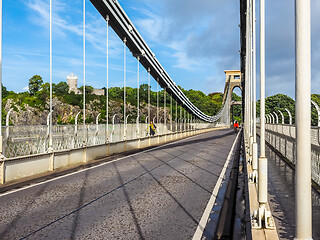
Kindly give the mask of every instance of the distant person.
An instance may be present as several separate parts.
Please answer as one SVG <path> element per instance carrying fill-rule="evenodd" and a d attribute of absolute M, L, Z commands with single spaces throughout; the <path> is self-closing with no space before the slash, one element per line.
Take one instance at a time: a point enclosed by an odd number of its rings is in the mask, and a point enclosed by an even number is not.
<path fill-rule="evenodd" d="M 153 136 L 155 135 L 156 127 L 154 123 L 152 122 L 154 121 L 150 121 L 149 127 L 150 135 Z"/>
<path fill-rule="evenodd" d="M 234 123 L 234 130 L 236 134 L 239 130 L 239 124 L 236 120 Z"/>

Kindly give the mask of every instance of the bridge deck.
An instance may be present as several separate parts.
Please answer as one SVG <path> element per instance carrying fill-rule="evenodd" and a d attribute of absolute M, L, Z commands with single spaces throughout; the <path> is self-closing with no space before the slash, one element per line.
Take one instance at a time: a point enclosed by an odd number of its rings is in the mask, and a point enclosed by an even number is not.
<path fill-rule="evenodd" d="M 33 186 L 13 192 L 0 195 L 0 239 L 12 239 L 21 238 L 29 235 L 31 239 L 130 239 L 188 239 L 192 238 L 228 155 L 235 137 L 232 130 L 219 130 L 186 139 L 142 152 L 111 162 L 87 169 Z"/>

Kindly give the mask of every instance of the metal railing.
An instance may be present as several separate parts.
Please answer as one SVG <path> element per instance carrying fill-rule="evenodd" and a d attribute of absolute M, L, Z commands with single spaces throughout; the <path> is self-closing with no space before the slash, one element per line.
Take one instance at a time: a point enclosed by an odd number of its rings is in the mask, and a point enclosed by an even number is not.
<path fill-rule="evenodd" d="M 278 151 L 288 160 L 294 165 L 296 164 L 296 133 L 294 125 L 276 124 L 266 124 L 266 141 L 274 148 Z M 320 186 L 320 127 L 311 127 L 311 168 L 312 170 L 311 174 L 313 182 Z"/>
<path fill-rule="evenodd" d="M 141 138 L 149 137 L 149 123 L 127 124 L 117 123 L 107 125 L 109 126 L 108 132 L 105 124 L 67 125 L 53 125 L 52 128 L 53 150 L 58 151 L 79 148 L 84 146 L 92 146 L 101 144 L 118 142 Z M 12 126 L 2 127 L 4 134 L 4 156 L 8 158 L 38 154 L 47 152 L 49 148 L 49 126 L 45 125 L 32 125 L 30 126 Z M 162 123 L 156 123 L 156 136 L 159 135 L 203 129 L 221 125 L 224 125 L 221 123 L 202 123 L 194 121 L 194 122 L 185 123 L 183 121 L 176 123 L 172 123 L 172 132 L 170 122 L 166 124 Z M 84 131 L 85 133 L 85 142 L 84 139 Z"/>

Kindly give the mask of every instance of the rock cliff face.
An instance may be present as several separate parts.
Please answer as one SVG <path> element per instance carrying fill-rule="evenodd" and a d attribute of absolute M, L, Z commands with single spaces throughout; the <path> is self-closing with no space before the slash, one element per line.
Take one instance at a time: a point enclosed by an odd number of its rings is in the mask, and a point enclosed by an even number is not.
<path fill-rule="evenodd" d="M 46 102 L 45 110 L 41 111 L 38 109 L 25 104 L 22 107 L 15 103 L 13 99 L 8 99 L 5 106 L 5 111 L 8 112 L 12 107 L 13 109 L 10 114 L 10 123 L 13 125 L 46 125 L 49 112 L 49 102 Z M 58 98 L 53 98 L 53 124 L 73 124 L 76 115 L 80 112 L 78 119 L 78 121 L 82 121 L 82 113 L 83 109 L 78 106 L 69 105 L 69 104 L 61 102 Z M 93 123 L 103 107 L 99 100 L 95 100 L 86 104 L 86 119 L 90 119 L 90 122 Z M 117 117 L 117 122 L 123 121 L 122 104 L 118 102 L 114 101 L 109 101 L 109 122 L 112 122 L 112 118 L 116 113 Z M 130 122 L 136 122 L 137 111 L 136 107 L 131 105 L 132 104 L 127 104 L 126 107 L 127 117 L 130 113 L 128 120 Z M 140 122 L 146 117 L 148 113 L 148 109 L 147 104 L 143 103 L 140 106 Z M 152 119 L 156 115 L 156 107 L 151 105 L 150 108 L 150 113 Z M 159 119 L 161 116 L 163 122 L 164 108 L 159 108 Z M 170 110 L 171 109 L 167 108 L 167 118 L 170 119 Z M 98 122 L 105 122 L 105 120 L 100 117 Z"/>

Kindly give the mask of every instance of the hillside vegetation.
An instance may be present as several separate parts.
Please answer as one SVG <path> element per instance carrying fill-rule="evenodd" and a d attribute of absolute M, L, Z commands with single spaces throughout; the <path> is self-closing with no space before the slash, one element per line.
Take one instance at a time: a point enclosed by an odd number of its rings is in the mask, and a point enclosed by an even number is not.
<path fill-rule="evenodd" d="M 10 108 L 14 108 L 10 118 L 10 123 L 14 125 L 37 124 L 46 124 L 47 116 L 49 112 L 49 105 L 50 87 L 49 83 L 43 83 L 41 76 L 35 75 L 29 81 L 29 91 L 20 93 L 9 91 L 2 85 L 3 98 L 2 119 L 2 124 L 5 124 L 5 117 Z M 73 92 L 69 92 L 69 87 L 66 82 L 61 82 L 57 84 L 53 84 L 53 116 L 54 124 L 73 124 L 75 121 L 75 115 L 83 109 L 83 94 L 78 95 Z M 222 106 L 223 94 L 218 92 L 212 93 L 207 95 L 201 91 L 191 90 L 187 90 L 180 88 L 193 104 L 206 114 L 211 116 L 216 114 Z M 86 85 L 86 122 L 91 123 L 95 122 L 96 116 L 101 113 L 99 122 L 104 124 L 106 117 L 106 96 L 99 96 L 92 94 L 93 87 Z M 284 114 L 285 119 L 285 123 L 289 123 L 289 117 L 285 109 L 286 107 L 292 114 L 294 124 L 295 118 L 295 103 L 293 99 L 283 94 L 277 94 L 266 99 L 266 114 L 276 112 L 279 116 L 279 121 L 282 121 L 278 109 Z M 123 113 L 123 88 L 117 87 L 111 87 L 109 90 L 109 123 L 114 114 L 118 115 L 119 119 L 122 119 Z M 135 122 L 137 115 L 137 88 L 126 87 L 126 102 L 127 115 L 129 115 L 128 122 Z M 148 84 L 142 84 L 139 89 L 140 103 L 140 122 L 144 122 L 148 112 Z M 152 117 L 156 115 L 157 97 L 157 92 L 150 90 L 151 113 Z M 232 118 L 237 121 L 241 122 L 242 109 L 240 105 L 234 105 L 232 108 Z M 159 93 L 159 115 L 163 122 L 164 110 L 164 92 L 162 89 Z M 176 116 L 175 102 L 173 99 L 172 104 L 172 119 L 184 117 L 184 112 L 180 117 L 180 108 L 178 107 L 178 116 Z M 312 125 L 317 127 L 318 119 L 317 111 L 312 105 Z M 166 100 L 167 114 L 168 119 L 170 119 L 170 96 L 167 94 Z M 320 106 L 320 94 L 312 94 L 311 98 Z M 233 93 L 232 98 L 233 101 L 241 101 L 241 97 Z M 257 117 L 260 117 L 260 99 L 257 103 Z M 78 89 L 83 92 L 83 86 Z M 83 121 L 80 116 L 79 122 Z"/>
<path fill-rule="evenodd" d="M 273 113 L 271 112 L 275 112 L 278 114 L 279 118 L 279 122 L 281 123 L 281 118 L 280 114 L 278 110 L 280 110 L 283 114 L 285 119 L 285 123 L 288 124 L 289 122 L 289 116 L 285 109 L 286 108 L 291 112 L 293 120 L 293 124 L 295 121 L 295 101 L 291 98 L 283 94 L 278 94 L 266 98 L 266 114 Z M 311 106 L 311 122 L 312 126 L 317 126 L 318 124 L 318 115 L 316 109 L 312 104 Z M 312 94 L 310 98 L 320 106 L 320 95 L 318 94 Z M 257 115 L 259 118 L 260 114 L 260 99 L 257 103 Z"/>
<path fill-rule="evenodd" d="M 35 75 L 29 81 L 29 91 L 18 93 L 8 90 L 2 85 L 3 95 L 3 109 L 2 122 L 4 125 L 6 113 L 13 107 L 10 119 L 12 125 L 46 124 L 46 119 L 49 112 L 49 107 L 50 87 L 49 83 L 43 83 L 41 76 Z M 73 124 L 75 121 L 75 116 L 83 107 L 83 94 L 79 95 L 69 91 L 69 87 L 66 82 L 61 82 L 57 84 L 53 84 L 53 118 L 54 124 Z M 214 93 L 207 95 L 200 91 L 181 89 L 187 97 L 203 112 L 208 115 L 214 115 L 221 109 L 223 93 Z M 106 96 L 99 96 L 92 94 L 93 87 L 86 85 L 86 123 L 94 123 L 96 116 L 101 113 L 99 122 L 105 122 L 106 116 Z M 123 88 L 117 87 L 111 87 L 109 90 L 109 122 L 115 113 L 122 119 L 123 113 L 123 101 L 124 93 Z M 127 115 L 129 115 L 128 122 L 135 122 L 137 115 L 137 88 L 126 87 L 126 107 Z M 140 121 L 144 122 L 147 115 L 148 91 L 148 84 L 142 84 L 139 89 L 140 103 Z M 157 92 L 150 90 L 151 115 L 156 116 L 157 96 Z M 164 102 L 164 91 L 162 90 L 158 93 L 159 101 L 159 115 L 163 122 Z M 176 117 L 175 101 L 173 99 L 172 104 L 172 119 L 184 117 L 184 112 L 180 117 L 180 110 L 179 106 Z M 170 97 L 167 93 L 166 100 L 167 114 L 168 120 L 170 117 Z M 78 89 L 83 92 L 83 86 Z M 79 122 L 83 121 L 80 116 Z"/>

